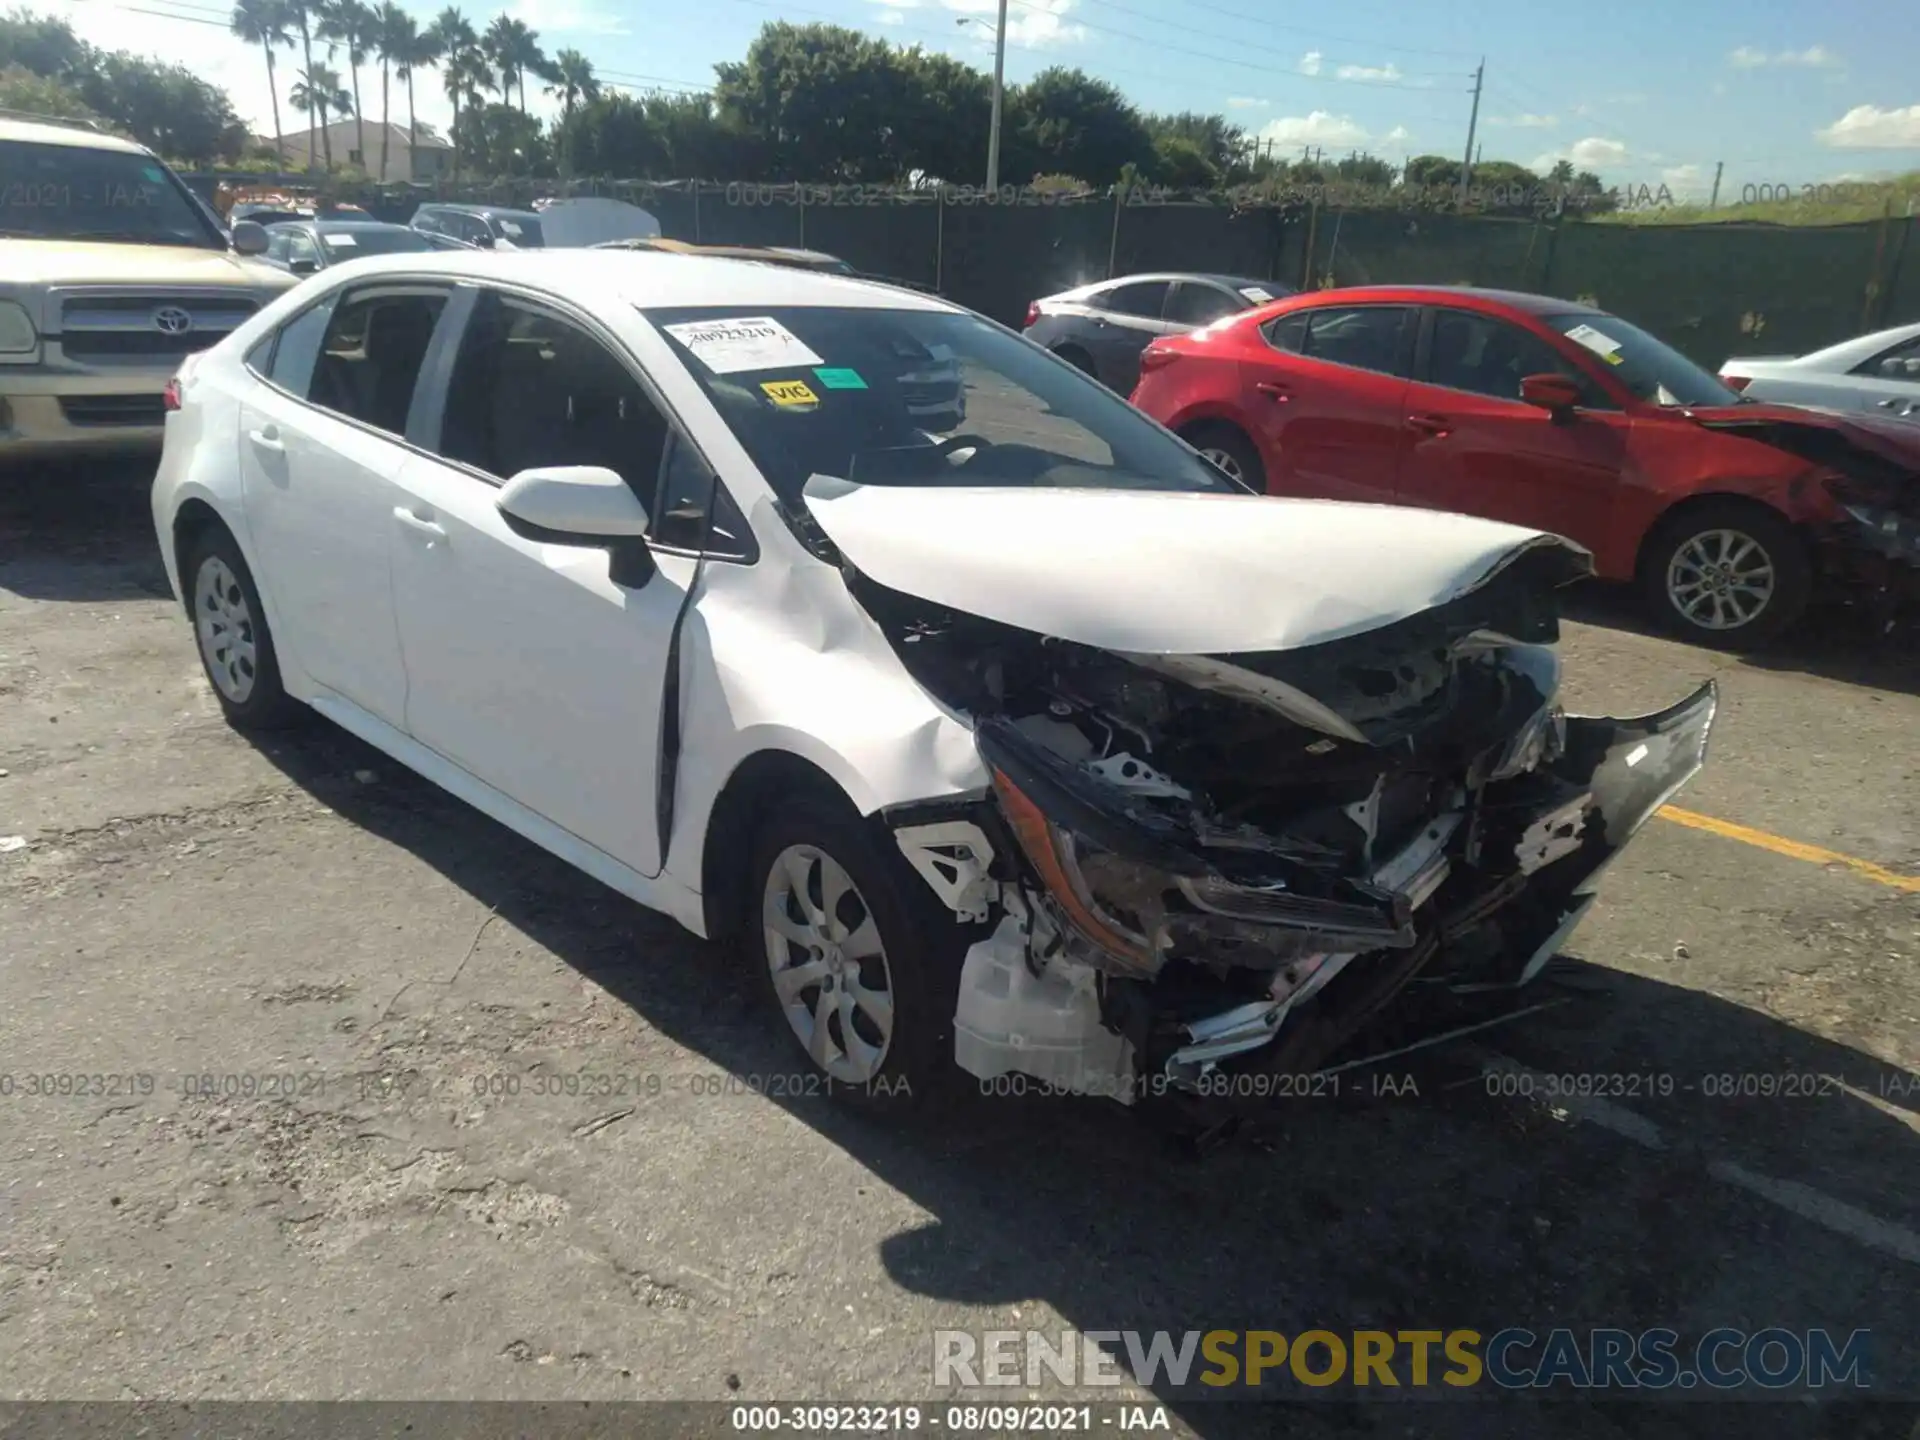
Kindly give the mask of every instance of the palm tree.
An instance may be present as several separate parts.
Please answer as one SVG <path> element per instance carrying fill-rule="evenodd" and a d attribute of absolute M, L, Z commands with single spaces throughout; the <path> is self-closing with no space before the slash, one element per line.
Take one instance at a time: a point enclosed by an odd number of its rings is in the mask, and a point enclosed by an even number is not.
<path fill-rule="evenodd" d="M 594 102 L 601 97 L 602 89 L 589 59 L 577 50 L 569 48 L 559 51 L 553 62 L 554 81 L 546 87 L 546 93 L 559 98 L 562 104 L 562 151 L 566 172 L 571 175 L 573 147 L 573 120 L 577 106 Z"/>
<path fill-rule="evenodd" d="M 282 165 L 286 164 L 276 73 L 275 48 L 292 43 L 286 27 L 291 17 L 283 0 L 237 0 L 230 21 L 230 32 L 244 43 L 260 45 L 265 57 L 272 107 L 276 161 Z"/>
<path fill-rule="evenodd" d="M 521 111 L 527 113 L 526 80 L 529 73 L 539 77 L 552 78 L 552 66 L 538 42 L 538 34 L 517 18 L 503 14 L 496 17 L 488 27 L 484 40 L 487 55 L 499 74 L 503 99 L 511 105 L 513 89 L 517 84 Z"/>
<path fill-rule="evenodd" d="M 341 76 L 325 66 L 302 71 L 291 91 L 288 99 L 294 108 L 311 116 L 318 116 L 319 133 L 324 149 L 326 169 L 331 172 L 333 166 L 328 119 L 330 113 L 336 112 L 343 115 L 353 113 L 354 97 L 342 87 Z"/>
<path fill-rule="evenodd" d="M 390 123 L 389 85 L 392 74 L 397 67 L 406 78 L 410 48 L 418 43 L 418 28 L 411 15 L 390 0 L 386 0 L 377 12 L 373 38 L 373 46 L 381 67 L 381 150 L 378 176 L 381 183 L 386 183 L 391 130 Z"/>
<path fill-rule="evenodd" d="M 360 104 L 359 69 L 370 58 L 377 22 L 377 14 L 362 0 L 326 0 L 318 33 L 328 41 L 328 55 L 331 60 L 336 47 L 344 46 L 347 52 L 352 84 L 353 112 L 356 116 L 361 168 L 368 168 L 364 129 L 364 113 Z"/>
<path fill-rule="evenodd" d="M 396 37 L 405 34 L 412 36 L 394 55 L 395 75 L 406 83 L 409 121 L 409 179 L 418 179 L 417 148 L 417 121 L 415 107 L 414 77 L 417 71 L 430 67 L 439 61 L 441 53 L 440 42 L 433 31 L 419 31 L 410 17 L 402 13 L 407 26 L 395 30 Z"/>
<path fill-rule="evenodd" d="M 453 107 L 453 163 L 456 176 L 460 167 L 459 122 L 462 104 L 477 105 L 483 98 L 482 90 L 491 88 L 492 73 L 480 48 L 479 37 L 471 24 L 457 7 L 450 6 L 439 14 L 430 30 L 442 65 L 444 89 Z"/>
<path fill-rule="evenodd" d="M 312 74 L 314 70 L 312 45 L 314 22 L 317 17 L 320 0 L 283 0 L 290 23 L 298 27 L 302 46 L 304 66 L 302 75 Z M 308 169 L 313 168 L 320 151 L 319 139 L 315 132 L 314 111 L 308 110 L 309 128 Z"/>

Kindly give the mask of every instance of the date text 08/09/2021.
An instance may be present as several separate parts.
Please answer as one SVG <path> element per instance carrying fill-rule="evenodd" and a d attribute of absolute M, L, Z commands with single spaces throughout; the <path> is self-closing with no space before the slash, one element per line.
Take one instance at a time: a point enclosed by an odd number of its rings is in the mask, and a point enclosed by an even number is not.
<path fill-rule="evenodd" d="M 1157 1404 L 1120 1403 L 1086 1404 L 805 1404 L 736 1405 L 729 1410 L 728 1429 L 740 1433 L 828 1434 L 928 1434 L 981 1435 L 1090 1433 L 1101 1430 L 1164 1431 L 1172 1429 L 1167 1408 Z"/>

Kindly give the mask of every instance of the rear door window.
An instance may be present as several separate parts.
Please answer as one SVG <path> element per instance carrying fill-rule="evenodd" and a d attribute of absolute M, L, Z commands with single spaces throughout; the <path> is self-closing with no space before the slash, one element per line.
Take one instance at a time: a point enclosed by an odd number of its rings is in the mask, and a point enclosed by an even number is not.
<path fill-rule="evenodd" d="M 437 322 L 448 298 L 445 290 L 373 289 L 348 294 L 334 308 L 326 326 L 307 396 L 310 403 L 398 436 L 405 434 L 408 414 Z"/>
<path fill-rule="evenodd" d="M 1095 295 L 1089 302 L 1095 307 L 1117 314 L 1150 319 L 1160 319 L 1171 286 L 1167 281 L 1150 281 L 1123 284 Z"/>
<path fill-rule="evenodd" d="M 1299 353 L 1310 359 L 1379 373 L 1406 376 L 1408 367 L 1405 343 L 1413 308 L 1404 306 L 1328 306 L 1305 311 L 1305 330 Z"/>
<path fill-rule="evenodd" d="M 1165 312 L 1165 319 L 1197 327 L 1206 325 L 1246 308 L 1241 299 L 1217 286 L 1205 282 L 1181 281 L 1174 284 Z"/>

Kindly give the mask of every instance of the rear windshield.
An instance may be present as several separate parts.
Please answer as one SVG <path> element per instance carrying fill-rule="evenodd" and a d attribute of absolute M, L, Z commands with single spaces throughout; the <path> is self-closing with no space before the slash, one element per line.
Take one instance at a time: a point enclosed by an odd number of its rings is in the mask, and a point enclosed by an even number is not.
<path fill-rule="evenodd" d="M 1733 405 L 1741 402 L 1741 396 L 1727 387 L 1717 377 L 1665 343 L 1615 316 L 1590 313 L 1543 316 L 1543 322 L 1595 354 L 1638 399 L 1663 406 L 1694 407 Z"/>
<path fill-rule="evenodd" d="M 795 506 L 810 476 L 817 474 L 865 484 L 1114 488 L 1228 494 L 1240 488 L 1115 394 L 1021 338 L 969 313 L 827 307 L 647 309 L 646 317 L 658 327 L 782 500 Z"/>
<path fill-rule="evenodd" d="M 427 236 L 403 227 L 388 229 L 359 229 L 347 230 L 323 229 L 318 233 L 331 258 L 338 261 L 361 255 L 429 251 L 439 249 Z"/>
<path fill-rule="evenodd" d="M 181 246 L 225 250 L 226 243 L 178 180 L 153 158 L 135 153 L 23 141 L 0 141 L 0 236 Z"/>

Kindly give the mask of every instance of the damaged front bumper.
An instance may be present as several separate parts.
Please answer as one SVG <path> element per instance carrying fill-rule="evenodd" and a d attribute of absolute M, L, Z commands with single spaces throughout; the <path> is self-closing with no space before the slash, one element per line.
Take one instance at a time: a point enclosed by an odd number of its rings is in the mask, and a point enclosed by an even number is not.
<path fill-rule="evenodd" d="M 1419 974 L 1460 991 L 1508 989 L 1531 982 L 1587 914 L 1604 870 L 1652 815 L 1702 767 L 1718 697 L 1711 682 L 1667 711 L 1630 719 L 1567 717 L 1545 706 L 1488 759 L 1425 791 L 1429 806 L 1414 827 L 1398 826 L 1392 848 L 1355 868 L 1314 836 L 1180 825 L 1152 802 L 1180 786 L 1139 763 L 1077 765 L 1008 720 L 981 721 L 977 740 L 993 775 L 993 794 L 962 816 L 895 826 L 901 848 L 960 917 L 995 924 L 965 957 L 955 1024 L 955 1060 L 983 1082 L 1016 1073 L 1064 1090 L 1129 1100 L 1170 1091 L 1272 1095 L 1273 1087 L 1208 1084 L 1219 1073 L 1311 1074 Z M 1390 832 L 1375 802 L 1345 807 L 1371 837 Z"/>

